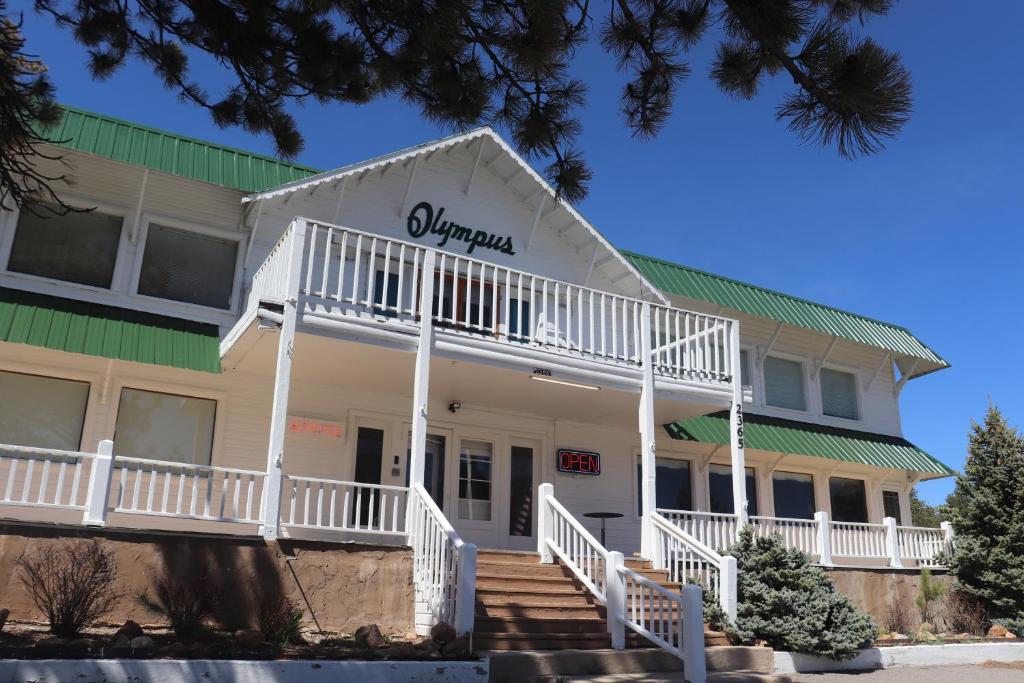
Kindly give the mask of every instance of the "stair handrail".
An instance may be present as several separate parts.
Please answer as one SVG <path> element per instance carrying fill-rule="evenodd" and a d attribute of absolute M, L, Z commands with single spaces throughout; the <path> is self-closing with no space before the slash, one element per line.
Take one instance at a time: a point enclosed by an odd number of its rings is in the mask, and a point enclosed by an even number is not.
<path fill-rule="evenodd" d="M 542 563 L 551 564 L 556 555 L 595 597 L 606 606 L 608 628 L 613 649 L 625 649 L 625 627 L 635 631 L 660 647 L 682 659 L 685 679 L 691 683 L 706 683 L 706 668 L 704 648 L 702 587 L 694 585 L 684 586 L 680 595 L 625 566 L 622 552 L 608 550 L 555 498 L 552 484 L 544 483 L 538 487 L 538 549 Z M 559 543 L 571 530 L 573 542 L 568 548 Z M 603 577 L 597 573 L 598 562 L 603 570 Z M 659 613 L 657 618 L 651 618 L 656 609 Z M 627 591 L 627 586 L 633 586 L 633 592 Z"/>
<path fill-rule="evenodd" d="M 413 576 L 417 602 L 425 602 L 435 623 L 442 622 L 451 625 L 459 636 L 473 632 L 475 603 L 477 547 L 473 544 L 464 542 L 421 483 L 414 483 L 410 489 L 407 525 L 410 544 L 413 550 Z"/>
<path fill-rule="evenodd" d="M 652 516 L 652 528 L 654 532 L 654 555 L 651 559 L 654 569 L 668 570 L 671 581 L 685 583 L 690 579 L 698 579 L 703 588 L 715 594 L 721 607 L 730 620 L 735 620 L 738 606 L 737 587 L 737 566 L 735 557 L 721 554 L 686 532 L 656 511 Z M 679 545 L 687 555 L 678 558 Z"/>

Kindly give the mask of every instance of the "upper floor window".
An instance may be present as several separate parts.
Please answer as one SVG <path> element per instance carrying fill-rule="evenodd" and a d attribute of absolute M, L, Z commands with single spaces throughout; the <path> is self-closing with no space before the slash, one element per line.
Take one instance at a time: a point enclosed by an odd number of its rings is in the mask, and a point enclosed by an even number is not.
<path fill-rule="evenodd" d="M 752 387 L 752 383 L 750 373 L 750 364 L 749 351 L 743 348 L 740 352 L 740 363 L 741 385 L 746 388 Z"/>
<path fill-rule="evenodd" d="M 894 518 L 899 526 L 903 524 L 899 495 L 898 491 L 889 490 L 882 491 L 882 497 L 884 516 Z"/>
<path fill-rule="evenodd" d="M 123 222 L 123 218 L 95 210 L 88 212 L 72 212 L 62 215 L 47 213 L 40 217 L 27 210 L 19 213 L 7 266 L 9 271 L 108 289 L 112 284 Z"/>
<path fill-rule="evenodd" d="M 801 411 L 807 411 L 807 406 L 803 373 L 803 365 L 799 362 L 768 356 L 764 360 L 765 401 L 767 405 L 775 407 Z"/>
<path fill-rule="evenodd" d="M 90 385 L 85 382 L 27 374 L 0 371 L 0 443 L 31 447 L 76 451 L 80 448 Z"/>
<path fill-rule="evenodd" d="M 825 368 L 821 368 L 819 375 L 823 415 L 854 420 L 859 419 L 859 410 L 858 406 L 855 376 L 851 373 Z"/>
<path fill-rule="evenodd" d="M 221 309 L 230 309 L 239 244 L 238 240 L 176 228 L 156 223 L 149 223 L 137 288 L 139 294 Z"/>

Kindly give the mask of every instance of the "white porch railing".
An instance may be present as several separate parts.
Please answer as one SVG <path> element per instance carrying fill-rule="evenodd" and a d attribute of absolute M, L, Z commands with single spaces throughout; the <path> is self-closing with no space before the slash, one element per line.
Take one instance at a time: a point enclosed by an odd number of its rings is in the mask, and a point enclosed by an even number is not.
<path fill-rule="evenodd" d="M 281 523 L 286 527 L 325 531 L 379 534 L 384 535 L 403 535 L 407 533 L 405 521 L 408 493 L 409 489 L 405 487 L 369 484 L 286 475 L 282 479 L 282 502 Z"/>
<path fill-rule="evenodd" d="M 654 568 L 668 570 L 670 581 L 682 583 L 695 582 L 714 595 L 725 613 L 731 619 L 736 619 L 737 599 L 737 571 L 735 558 L 721 555 L 660 514 L 655 513 L 652 526 L 654 535 L 654 555 L 651 559 Z"/>
<path fill-rule="evenodd" d="M 830 525 L 830 544 L 832 555 L 841 557 L 871 559 L 887 559 L 891 557 L 891 551 L 887 546 L 887 527 L 883 524 L 858 523 L 840 522 L 832 521 Z"/>
<path fill-rule="evenodd" d="M 716 551 L 723 551 L 733 544 L 737 540 L 739 530 L 737 516 L 733 514 L 663 509 L 657 509 L 657 513 L 670 523 L 700 543 Z"/>
<path fill-rule="evenodd" d="M 628 628 L 682 659 L 685 679 L 691 683 L 706 683 L 706 669 L 704 648 L 702 592 L 700 586 L 690 585 L 683 587 L 681 594 L 673 592 L 639 573 L 625 566 L 622 553 L 608 550 L 555 498 L 552 484 L 543 483 L 538 487 L 538 549 L 542 563 L 552 563 L 557 556 L 606 609 L 608 627 L 613 649 L 625 648 L 625 629 Z"/>
<path fill-rule="evenodd" d="M 85 509 L 88 485 L 95 454 L 6 445 L 0 445 L 0 504 L 71 509 Z"/>
<path fill-rule="evenodd" d="M 938 559 L 941 553 L 949 553 L 952 549 L 952 531 L 948 523 L 944 523 L 944 527 L 939 529 L 922 527 L 902 526 L 897 528 L 899 554 L 902 559 L 916 561 L 920 567 L 938 567 Z"/>
<path fill-rule="evenodd" d="M 293 244 L 296 233 L 294 221 L 253 277 L 248 298 L 250 308 L 255 308 L 261 300 L 280 302 L 287 298 L 287 256 L 292 249 L 302 249 L 302 264 L 297 293 L 313 316 L 399 329 L 419 326 L 419 297 L 427 252 L 435 253 L 433 323 L 437 331 L 525 348 L 626 368 L 640 368 L 650 353 L 655 371 L 664 377 L 726 387 L 732 379 L 731 352 L 733 320 L 662 306 L 454 254 L 325 223 L 295 219 L 306 223 L 303 244 Z M 650 306 L 652 348 L 646 353 L 640 348 L 643 307 Z"/>
<path fill-rule="evenodd" d="M 413 549 L 413 575 L 416 594 L 416 626 L 421 635 L 427 635 L 431 626 L 439 622 L 449 623 L 461 635 L 473 632 L 475 612 L 476 546 L 464 542 L 422 485 L 414 484 L 410 489 L 408 511 L 408 528 L 409 542 Z"/>
<path fill-rule="evenodd" d="M 750 516 L 750 522 L 756 537 L 764 537 L 773 533 L 781 534 L 786 547 L 798 549 L 810 555 L 820 555 L 819 540 L 819 523 L 813 519 L 780 518 L 765 516 Z"/>

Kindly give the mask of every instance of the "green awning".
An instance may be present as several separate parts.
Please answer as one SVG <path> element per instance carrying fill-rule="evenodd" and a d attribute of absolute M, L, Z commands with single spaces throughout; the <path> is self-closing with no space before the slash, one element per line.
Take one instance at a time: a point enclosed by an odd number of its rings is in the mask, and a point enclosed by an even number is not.
<path fill-rule="evenodd" d="M 623 255 L 655 286 L 669 294 L 714 304 L 737 311 L 890 351 L 899 356 L 919 360 L 918 365 L 912 374 L 917 376 L 948 367 L 949 363 L 931 349 L 905 328 L 779 292 L 637 253 L 622 251 Z M 909 371 L 910 363 L 902 363 L 900 368 Z"/>
<path fill-rule="evenodd" d="M 87 303 L 0 287 L 0 342 L 25 344 L 68 352 L 215 373 L 221 372 L 218 329 L 215 325 L 199 323 L 107 306 Z"/>
<path fill-rule="evenodd" d="M 891 469 L 906 470 L 929 475 L 950 476 L 956 472 L 903 438 L 813 424 L 745 413 L 744 430 L 745 448 L 787 454 L 803 455 Z M 712 444 L 726 445 L 730 442 L 729 413 L 725 411 L 664 425 L 671 438 Z"/>

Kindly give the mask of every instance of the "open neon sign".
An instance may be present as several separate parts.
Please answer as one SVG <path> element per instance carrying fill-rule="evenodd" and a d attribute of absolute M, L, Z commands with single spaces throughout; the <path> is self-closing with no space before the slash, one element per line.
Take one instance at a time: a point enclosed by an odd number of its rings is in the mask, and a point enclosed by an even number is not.
<path fill-rule="evenodd" d="M 559 472 L 576 474 L 599 475 L 601 472 L 600 459 L 600 454 L 595 452 L 582 451 L 570 449 L 559 449 L 557 452 L 557 467 Z"/>

